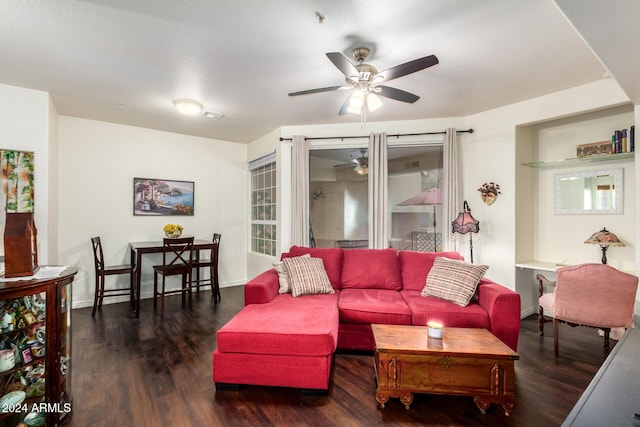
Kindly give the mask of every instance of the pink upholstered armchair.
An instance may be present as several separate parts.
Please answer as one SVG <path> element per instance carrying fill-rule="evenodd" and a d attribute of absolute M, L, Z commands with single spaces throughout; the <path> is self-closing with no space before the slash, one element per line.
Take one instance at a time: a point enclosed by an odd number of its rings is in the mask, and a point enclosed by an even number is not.
<path fill-rule="evenodd" d="M 638 284 L 638 277 L 618 270 L 605 264 L 582 264 L 577 266 L 563 267 L 556 271 L 555 291 L 541 295 L 539 299 L 540 311 L 540 335 L 543 335 L 544 322 L 549 321 L 544 318 L 543 309 L 553 316 L 554 332 L 554 352 L 557 357 L 559 353 L 558 338 L 558 329 L 559 321 L 574 326 L 586 326 L 598 328 L 604 331 L 604 344 L 605 350 L 609 350 L 609 341 L 611 328 L 632 327 L 636 292 Z M 554 284 L 541 275 L 537 275 L 542 284 Z"/>

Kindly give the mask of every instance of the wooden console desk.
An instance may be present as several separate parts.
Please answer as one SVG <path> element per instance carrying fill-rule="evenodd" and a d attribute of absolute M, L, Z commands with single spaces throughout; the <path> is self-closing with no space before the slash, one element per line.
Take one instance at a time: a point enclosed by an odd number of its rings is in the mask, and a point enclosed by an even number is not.
<path fill-rule="evenodd" d="M 638 389 L 640 382 L 640 366 L 638 362 L 640 358 L 640 330 L 631 328 L 627 331 L 613 349 L 562 425 L 563 426 L 597 427 L 604 426 L 634 426 L 634 413 L 640 413 L 640 402 L 638 398 Z"/>

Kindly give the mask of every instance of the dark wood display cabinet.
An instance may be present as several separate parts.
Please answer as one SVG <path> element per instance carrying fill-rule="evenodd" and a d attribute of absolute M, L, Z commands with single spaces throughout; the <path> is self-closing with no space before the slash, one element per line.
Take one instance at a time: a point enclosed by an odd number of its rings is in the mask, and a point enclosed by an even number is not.
<path fill-rule="evenodd" d="M 68 267 L 56 277 L 14 281 L 0 281 L 0 427 L 23 425 L 31 426 L 44 425 L 50 427 L 62 425 L 69 421 L 72 413 L 71 370 L 71 286 L 77 271 L 76 267 Z"/>

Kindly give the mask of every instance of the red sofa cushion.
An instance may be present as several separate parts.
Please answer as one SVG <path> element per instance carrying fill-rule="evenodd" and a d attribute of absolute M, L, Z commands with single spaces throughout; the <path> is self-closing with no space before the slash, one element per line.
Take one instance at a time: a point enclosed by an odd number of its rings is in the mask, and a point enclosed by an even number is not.
<path fill-rule="evenodd" d="M 444 257 L 456 260 L 465 260 L 458 252 L 428 252 L 400 251 L 399 256 L 402 281 L 404 290 L 416 290 L 421 291 L 425 286 L 427 276 L 432 267 L 436 257 Z"/>
<path fill-rule="evenodd" d="M 323 259 L 324 266 L 332 286 L 335 289 L 340 289 L 341 285 L 341 275 L 343 264 L 343 249 L 339 248 L 313 248 L 298 246 L 292 246 L 288 253 L 283 253 L 281 257 L 295 257 L 310 254 L 311 257 Z"/>
<path fill-rule="evenodd" d="M 398 260 L 398 255 L 396 249 L 352 249 L 344 251 L 343 266 L 341 284 L 341 289 L 379 289 L 398 290 L 402 289 L 402 284 Z"/>
<path fill-rule="evenodd" d="M 422 297 L 419 290 L 402 290 L 401 293 L 411 311 L 411 324 L 424 326 L 429 321 L 433 320 L 441 322 L 446 327 L 462 327 L 491 329 L 491 325 L 488 313 L 485 309 L 476 302 L 472 302 L 468 305 L 463 307 L 447 301 L 432 297 Z"/>
<path fill-rule="evenodd" d="M 400 292 L 392 290 L 376 289 L 343 289 L 340 293 L 340 297 L 338 303 L 340 323 L 365 324 L 371 324 L 375 323 L 388 324 L 411 324 L 411 313 Z"/>
<path fill-rule="evenodd" d="M 338 327 L 338 311 L 337 307 L 338 293 L 311 295 L 294 298 L 289 294 L 279 294 L 269 304 L 254 304 L 246 306 L 218 331 L 217 336 L 218 351 L 223 352 L 257 354 L 319 356 L 331 354 L 336 350 Z"/>

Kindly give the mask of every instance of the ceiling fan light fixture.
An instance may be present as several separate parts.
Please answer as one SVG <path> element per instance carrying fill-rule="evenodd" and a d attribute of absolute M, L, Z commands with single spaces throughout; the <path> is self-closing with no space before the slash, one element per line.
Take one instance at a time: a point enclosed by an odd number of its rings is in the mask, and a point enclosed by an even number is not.
<path fill-rule="evenodd" d="M 367 166 L 363 166 L 359 165 L 354 168 L 354 171 L 360 175 L 367 175 L 368 173 L 368 168 Z"/>
<path fill-rule="evenodd" d="M 367 96 L 366 100 L 367 106 L 369 112 L 373 112 L 379 110 L 383 105 L 383 104 L 379 96 L 374 93 L 369 93 Z"/>
<path fill-rule="evenodd" d="M 349 113 L 360 114 L 365 102 L 365 98 L 363 92 L 357 89 L 351 96 L 349 102 L 349 106 L 348 111 Z"/>
<path fill-rule="evenodd" d="M 181 99 L 177 99 L 173 101 L 173 104 L 178 111 L 183 114 L 188 115 L 192 115 L 199 114 L 203 110 L 204 106 L 200 103 L 194 100 L 190 99 L 183 98 Z"/>

